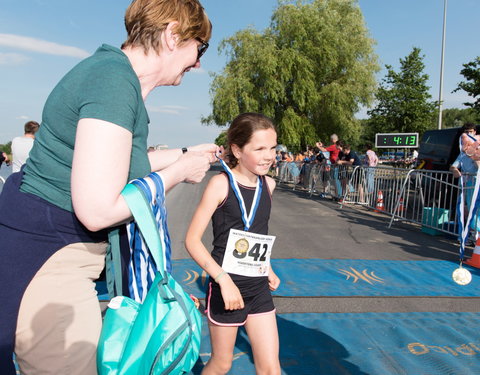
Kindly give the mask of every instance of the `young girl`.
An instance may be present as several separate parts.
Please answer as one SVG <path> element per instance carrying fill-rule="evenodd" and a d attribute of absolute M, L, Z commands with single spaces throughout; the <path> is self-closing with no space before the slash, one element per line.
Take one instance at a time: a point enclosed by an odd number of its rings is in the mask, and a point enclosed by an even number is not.
<path fill-rule="evenodd" d="M 191 256 L 210 276 L 206 298 L 206 312 L 208 317 L 212 351 L 211 358 L 201 374 L 226 374 L 231 367 L 238 327 L 244 325 L 250 340 L 257 374 L 280 374 L 279 353 L 279 343 L 275 312 L 271 292 L 278 288 L 280 281 L 271 268 L 269 259 L 274 237 L 267 235 L 271 204 L 271 195 L 275 187 L 275 181 L 266 175 L 275 158 L 275 148 L 277 144 L 276 130 L 271 120 L 263 115 L 254 113 L 244 113 L 234 119 L 228 131 L 227 157 L 229 168 L 222 159 L 226 171 L 211 178 L 194 215 L 186 236 L 186 247 Z M 207 250 L 201 239 L 211 217 L 214 237 L 212 254 Z"/>

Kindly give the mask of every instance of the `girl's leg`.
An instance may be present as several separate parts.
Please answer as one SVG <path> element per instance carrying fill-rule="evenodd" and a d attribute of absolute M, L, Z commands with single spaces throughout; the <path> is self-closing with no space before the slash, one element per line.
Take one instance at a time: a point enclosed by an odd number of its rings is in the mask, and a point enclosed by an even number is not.
<path fill-rule="evenodd" d="M 276 315 L 273 311 L 272 313 L 254 315 L 250 315 L 247 320 L 245 327 L 252 347 L 256 371 L 256 375 L 279 375 L 281 372 L 279 358 L 279 342 Z"/>
<path fill-rule="evenodd" d="M 202 371 L 202 375 L 222 375 L 227 374 L 231 367 L 233 356 L 234 347 L 237 335 L 238 327 L 230 327 L 214 325 L 213 323 L 209 322 L 210 340 L 212 349 L 211 358 Z"/>

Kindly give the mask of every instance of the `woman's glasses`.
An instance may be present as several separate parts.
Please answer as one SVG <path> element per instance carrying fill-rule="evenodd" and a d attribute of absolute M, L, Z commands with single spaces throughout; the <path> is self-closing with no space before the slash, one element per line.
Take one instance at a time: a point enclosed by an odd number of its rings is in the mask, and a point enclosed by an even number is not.
<path fill-rule="evenodd" d="M 209 43 L 205 42 L 201 39 L 199 38 L 195 38 L 197 41 L 201 43 L 197 48 L 197 62 L 201 58 L 208 48 L 209 47 Z"/>

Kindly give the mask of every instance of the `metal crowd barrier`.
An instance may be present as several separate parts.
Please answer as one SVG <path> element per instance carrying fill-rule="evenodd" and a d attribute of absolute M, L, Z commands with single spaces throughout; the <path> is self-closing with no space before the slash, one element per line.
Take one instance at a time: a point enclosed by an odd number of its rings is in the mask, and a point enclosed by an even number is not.
<path fill-rule="evenodd" d="M 401 168 L 387 167 L 380 166 L 374 167 L 360 167 L 356 166 L 353 171 L 349 183 L 350 188 L 348 189 L 343 202 L 345 204 L 360 204 L 373 209 L 381 213 L 392 214 L 397 203 L 404 182 L 410 170 Z"/>
<path fill-rule="evenodd" d="M 389 228 L 395 220 L 411 222 L 422 225 L 422 230 L 430 234 L 445 233 L 454 235 L 458 235 L 459 231 L 459 223 L 458 210 L 461 188 L 459 184 L 460 180 L 454 178 L 452 172 L 440 171 L 418 170 L 410 170 L 404 182 L 391 216 Z M 463 190 L 465 198 L 465 212 L 468 213 L 475 182 L 475 175 L 464 173 L 463 178 L 464 183 Z"/>
<path fill-rule="evenodd" d="M 301 178 L 302 167 L 307 164 L 300 162 L 290 162 L 282 161 L 277 164 L 277 177 L 280 183 L 288 183 L 293 184 L 295 190 L 297 185 L 301 182 L 303 175 Z"/>
<path fill-rule="evenodd" d="M 276 177 L 280 183 L 287 183 L 293 185 L 293 190 L 301 188 L 309 192 L 310 196 L 314 193 L 321 191 L 324 196 L 328 196 L 334 198 L 340 198 L 342 195 L 342 191 L 340 179 L 346 184 L 345 178 L 349 170 L 344 166 L 328 166 L 324 164 L 320 164 L 315 161 L 309 163 L 299 162 L 286 162 L 282 161 L 277 164 L 277 172 Z"/>
<path fill-rule="evenodd" d="M 317 193 L 322 197 L 330 197 L 337 200 L 342 200 L 351 188 L 350 180 L 351 180 L 354 169 L 349 166 L 340 165 L 336 166 L 332 166 L 324 163 L 320 164 L 316 164 L 313 168 L 312 172 L 309 177 L 309 190 L 310 196 Z"/>
<path fill-rule="evenodd" d="M 457 211 L 458 201 L 460 194 L 459 180 L 454 178 L 451 172 L 441 171 L 421 170 L 381 166 L 376 167 L 333 165 L 319 164 L 315 162 L 304 164 L 300 162 L 281 162 L 278 166 L 278 182 L 293 184 L 293 189 L 302 188 L 307 191 L 310 197 L 315 194 L 324 197 L 328 197 L 339 201 L 342 205 L 360 205 L 390 217 L 389 228 L 396 221 L 408 222 L 420 225 L 423 231 L 432 234 L 446 233 L 457 236 L 459 229 Z M 464 190 L 466 205 L 465 212 L 468 212 L 476 176 L 464 174 Z M 477 218 L 475 218 L 471 227 L 475 229 Z M 480 219 L 478 219 L 478 229 L 480 229 Z"/>

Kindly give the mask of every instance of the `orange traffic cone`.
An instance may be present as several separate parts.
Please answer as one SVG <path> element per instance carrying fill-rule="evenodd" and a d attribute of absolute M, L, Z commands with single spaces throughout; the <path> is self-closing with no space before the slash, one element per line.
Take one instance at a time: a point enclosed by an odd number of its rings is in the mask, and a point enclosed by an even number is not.
<path fill-rule="evenodd" d="M 377 194 L 377 198 L 375 210 L 373 211 L 377 212 L 381 212 L 384 211 L 383 197 L 383 193 L 380 189 Z"/>
<path fill-rule="evenodd" d="M 403 197 L 400 197 L 399 201 L 398 210 L 400 212 L 406 211 L 405 210 L 405 209 Z"/>
<path fill-rule="evenodd" d="M 464 261 L 465 264 L 478 268 L 480 268 L 480 236 L 476 241 L 476 242 L 473 255 L 472 256 L 469 260 Z"/>

